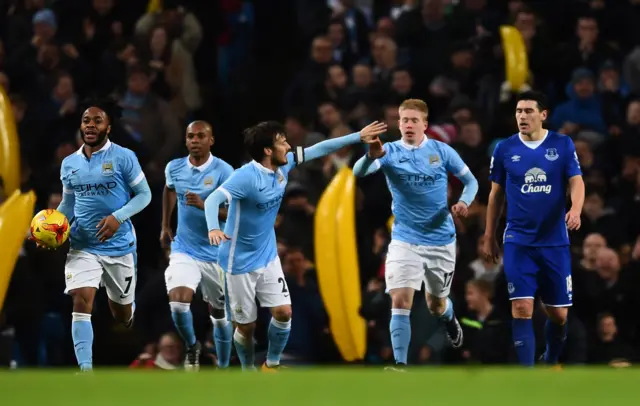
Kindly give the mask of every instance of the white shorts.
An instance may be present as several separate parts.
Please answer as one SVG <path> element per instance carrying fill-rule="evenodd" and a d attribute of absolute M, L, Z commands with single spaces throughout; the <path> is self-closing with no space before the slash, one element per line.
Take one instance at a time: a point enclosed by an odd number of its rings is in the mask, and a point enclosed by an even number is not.
<path fill-rule="evenodd" d="M 392 240 L 389 246 L 386 260 L 385 271 L 386 291 L 401 288 L 410 288 L 419 291 L 424 283 L 426 284 L 426 291 L 433 296 L 444 298 L 449 295 L 455 268 L 456 254 L 456 242 L 443 246 L 425 246 L 409 244 L 401 241 Z"/>
<path fill-rule="evenodd" d="M 99 255 L 83 251 L 71 249 L 67 255 L 65 267 L 66 294 L 75 289 L 88 287 L 92 287 L 97 289 L 101 286 L 105 286 L 108 297 L 111 301 L 122 305 L 131 304 L 134 300 L 134 296 L 136 285 L 136 275 L 135 262 L 133 253 L 122 256 L 115 257 Z"/>
<path fill-rule="evenodd" d="M 200 286 L 204 300 L 210 304 L 214 309 L 224 309 L 225 305 L 224 293 L 224 273 L 220 266 L 213 262 L 208 262 L 197 260 L 184 253 L 170 253 L 169 265 L 165 272 L 165 280 L 167 292 L 179 287 L 187 287 L 194 291 Z"/>
<path fill-rule="evenodd" d="M 271 308 L 291 304 L 290 294 L 282 269 L 281 263 L 278 256 L 264 268 L 248 273 L 235 275 L 231 274 L 226 274 L 228 293 L 228 299 L 233 320 L 240 324 L 248 324 L 254 322 L 257 318 L 258 309 L 255 301 L 256 297 L 260 303 L 261 307 Z"/>

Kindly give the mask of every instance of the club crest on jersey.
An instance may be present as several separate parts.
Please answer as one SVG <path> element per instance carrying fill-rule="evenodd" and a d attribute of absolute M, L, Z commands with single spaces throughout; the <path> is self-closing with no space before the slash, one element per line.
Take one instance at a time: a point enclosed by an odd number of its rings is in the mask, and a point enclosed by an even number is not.
<path fill-rule="evenodd" d="M 205 177 L 203 181 L 205 187 L 209 188 L 213 187 L 213 178 L 211 177 Z"/>
<path fill-rule="evenodd" d="M 549 160 L 550 161 L 554 161 L 558 159 L 559 157 L 557 150 L 558 149 L 552 148 L 548 148 L 547 150 L 546 148 L 545 158 Z"/>
<path fill-rule="evenodd" d="M 276 174 L 276 178 L 278 182 L 278 183 L 282 183 L 284 180 L 285 179 L 283 174 L 279 171 Z"/>
<path fill-rule="evenodd" d="M 113 175 L 114 173 L 113 165 L 111 161 L 104 161 L 102 165 L 102 175 L 107 176 Z"/>
<path fill-rule="evenodd" d="M 435 167 L 440 166 L 441 162 L 440 163 L 440 158 L 438 155 L 434 154 L 433 155 L 429 155 L 429 162 L 430 166 Z"/>

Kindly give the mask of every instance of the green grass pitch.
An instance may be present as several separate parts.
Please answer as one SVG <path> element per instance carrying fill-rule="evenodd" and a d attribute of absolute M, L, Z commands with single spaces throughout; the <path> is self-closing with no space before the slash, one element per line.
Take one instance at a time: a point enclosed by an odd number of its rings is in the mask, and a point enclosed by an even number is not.
<path fill-rule="evenodd" d="M 173 406 L 192 405 L 279 405 L 314 406 L 325 405 L 444 406 L 462 405 L 466 406 L 499 405 L 517 406 L 588 405 L 612 406 L 640 404 L 640 369 L 568 368 L 562 371 L 545 369 L 525 370 L 514 368 L 503 369 L 483 368 L 436 368 L 414 369 L 407 373 L 384 372 L 379 368 L 346 367 L 337 369 L 289 369 L 278 374 L 244 373 L 237 371 L 211 371 L 196 373 L 98 369 L 91 375 L 76 375 L 74 371 L 14 371 L 0 373 L 0 404 L 8 406 L 103 405 L 169 405 Z"/>

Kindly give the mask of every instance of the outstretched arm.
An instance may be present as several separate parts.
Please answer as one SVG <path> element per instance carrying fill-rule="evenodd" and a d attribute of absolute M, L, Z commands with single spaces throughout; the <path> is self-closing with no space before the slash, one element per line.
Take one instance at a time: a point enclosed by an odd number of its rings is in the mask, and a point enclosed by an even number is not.
<path fill-rule="evenodd" d="M 346 146 L 358 143 L 362 141 L 368 142 L 386 131 L 387 127 L 385 123 L 379 123 L 376 121 L 363 128 L 360 132 L 355 133 L 345 136 L 326 140 L 307 148 L 297 147 L 295 151 L 289 152 L 288 156 L 289 164 L 286 169 L 287 171 L 292 169 L 294 165 L 300 164 L 304 162 L 325 156 L 337 151 Z"/>
<path fill-rule="evenodd" d="M 114 212 L 113 215 L 119 223 L 122 223 L 143 210 L 151 202 L 151 192 L 147 181 L 144 177 L 141 181 L 132 187 L 134 193 L 134 197 L 120 209 Z"/>
<path fill-rule="evenodd" d="M 359 143 L 360 141 L 360 133 L 354 133 L 342 137 L 329 139 L 318 143 L 308 148 L 297 147 L 294 152 L 289 152 L 288 157 L 290 164 L 299 164 L 325 156 L 337 151 L 346 146 Z"/>

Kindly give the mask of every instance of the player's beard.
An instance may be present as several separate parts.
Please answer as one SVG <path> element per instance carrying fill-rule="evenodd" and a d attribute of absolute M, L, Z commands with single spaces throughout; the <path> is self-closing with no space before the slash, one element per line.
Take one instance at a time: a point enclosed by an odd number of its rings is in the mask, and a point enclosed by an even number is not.
<path fill-rule="evenodd" d="M 82 136 L 83 142 L 87 145 L 91 147 L 94 147 L 99 145 L 104 141 L 107 136 L 107 131 L 102 131 L 98 133 L 98 134 L 95 141 L 89 142 L 87 142 L 85 133 L 83 131 Z"/>
<path fill-rule="evenodd" d="M 272 163 L 274 167 L 278 167 L 286 165 L 288 162 L 286 155 L 287 154 L 285 154 L 282 159 L 274 155 L 272 159 Z"/>

